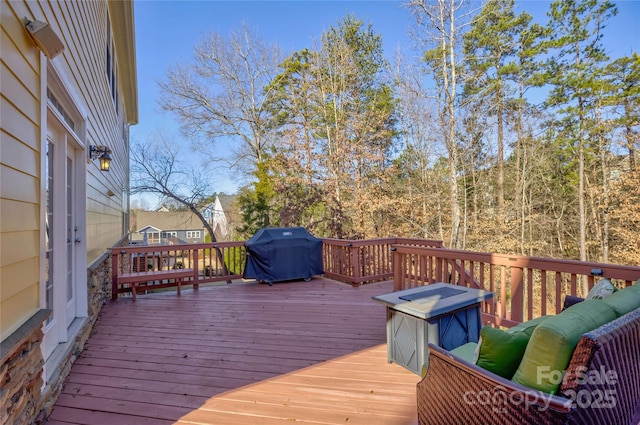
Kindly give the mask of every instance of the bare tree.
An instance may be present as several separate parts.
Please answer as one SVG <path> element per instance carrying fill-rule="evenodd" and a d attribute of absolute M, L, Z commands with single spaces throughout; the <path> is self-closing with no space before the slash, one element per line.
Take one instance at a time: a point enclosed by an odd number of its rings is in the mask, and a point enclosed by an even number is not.
<path fill-rule="evenodd" d="M 130 194 L 153 194 L 158 196 L 161 202 L 171 200 L 183 206 L 196 215 L 202 222 L 214 242 L 216 241 L 213 229 L 200 211 L 200 203 L 211 193 L 210 188 L 211 179 L 207 177 L 206 170 L 197 170 L 179 158 L 180 146 L 160 135 L 155 138 L 150 138 L 145 142 L 133 142 L 130 153 L 132 185 Z"/>
<path fill-rule="evenodd" d="M 262 162 L 268 142 L 269 118 L 264 106 L 269 93 L 264 91 L 275 75 L 281 56 L 277 46 L 265 44 L 248 25 L 243 25 L 228 37 L 215 33 L 210 33 L 195 47 L 193 63 L 177 64 L 168 71 L 166 78 L 158 83 L 162 93 L 159 103 L 163 109 L 176 115 L 181 124 L 182 131 L 193 139 L 199 152 L 210 154 L 213 159 L 221 160 L 219 142 L 226 141 L 232 143 L 231 152 L 225 152 L 224 159 L 234 165 L 245 164 L 253 172 L 256 163 Z"/>
<path fill-rule="evenodd" d="M 143 142 L 134 143 L 130 148 L 131 178 L 132 185 L 130 189 L 131 194 L 156 194 L 162 201 L 171 200 L 182 205 L 195 215 L 203 224 L 210 236 L 212 242 L 216 242 L 214 230 L 211 225 L 201 212 L 202 203 L 210 193 L 210 183 L 212 179 L 208 177 L 206 170 L 197 170 L 179 159 L 181 150 L 178 144 L 161 136 Z M 220 248 L 216 248 L 218 258 L 224 269 L 224 273 L 229 274 Z"/>
<path fill-rule="evenodd" d="M 419 64 L 410 62 L 398 52 L 391 73 L 397 98 L 398 128 L 400 132 L 406 158 L 402 163 L 402 168 L 407 180 L 402 186 L 407 196 L 398 195 L 397 203 L 404 199 L 410 200 L 405 208 L 397 207 L 400 219 L 408 224 L 410 234 L 425 238 L 444 238 L 443 218 L 448 212 L 447 205 L 442 204 L 442 197 L 434 194 L 444 180 L 435 175 L 432 167 L 444 148 L 436 134 L 434 111 L 436 107 L 435 101 L 429 98 L 428 92 Z"/>
<path fill-rule="evenodd" d="M 461 248 L 460 229 L 461 222 L 460 199 L 458 184 L 459 150 L 455 139 L 456 123 L 456 106 L 459 82 L 460 54 L 462 39 L 462 28 L 465 23 L 465 17 L 460 15 L 467 6 L 468 0 L 439 0 L 435 1 L 419 0 L 411 0 L 406 4 L 415 19 L 416 27 L 414 37 L 427 48 L 424 55 L 424 59 L 434 77 L 437 89 L 438 111 L 443 137 L 448 153 L 448 169 L 451 216 L 451 223 L 450 246 L 457 249 Z"/>

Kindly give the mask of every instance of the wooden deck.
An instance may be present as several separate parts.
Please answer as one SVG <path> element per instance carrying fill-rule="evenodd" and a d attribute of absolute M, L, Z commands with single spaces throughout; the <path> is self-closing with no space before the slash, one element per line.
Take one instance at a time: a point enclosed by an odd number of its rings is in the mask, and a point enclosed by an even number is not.
<path fill-rule="evenodd" d="M 139 295 L 136 302 L 123 297 L 105 306 L 94 333 L 74 365 L 47 424 L 126 425 L 149 424 L 287 424 L 291 423 L 316 424 L 409 425 L 417 423 L 415 392 L 418 376 L 395 364 L 386 363 L 385 308 L 370 297 L 392 291 L 391 281 L 355 287 L 322 278 L 315 278 L 310 282 L 277 283 L 272 286 L 250 282 L 187 290 L 178 298 L 174 291 L 151 295 Z"/>

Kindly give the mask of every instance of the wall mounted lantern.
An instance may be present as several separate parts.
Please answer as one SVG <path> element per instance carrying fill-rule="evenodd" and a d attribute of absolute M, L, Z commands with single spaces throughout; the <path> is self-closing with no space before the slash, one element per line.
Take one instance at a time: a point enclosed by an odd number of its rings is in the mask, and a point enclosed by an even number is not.
<path fill-rule="evenodd" d="M 107 147 L 102 145 L 95 146 L 97 145 L 90 145 L 89 155 L 91 160 L 99 159 L 100 163 L 100 171 L 109 171 L 110 167 L 111 158 L 110 154 L 113 152 Z"/>

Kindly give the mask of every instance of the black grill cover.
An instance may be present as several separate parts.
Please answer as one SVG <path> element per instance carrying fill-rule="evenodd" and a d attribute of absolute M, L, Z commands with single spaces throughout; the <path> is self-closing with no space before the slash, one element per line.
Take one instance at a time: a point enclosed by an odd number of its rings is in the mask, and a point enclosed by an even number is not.
<path fill-rule="evenodd" d="M 255 235 L 245 242 L 246 254 L 246 261 L 243 278 L 262 280 L 269 283 L 288 280 L 309 279 L 314 275 L 323 274 L 322 253 L 322 243 L 321 239 L 314 237 L 304 227 L 293 227 L 289 228 L 264 228 L 257 231 Z"/>

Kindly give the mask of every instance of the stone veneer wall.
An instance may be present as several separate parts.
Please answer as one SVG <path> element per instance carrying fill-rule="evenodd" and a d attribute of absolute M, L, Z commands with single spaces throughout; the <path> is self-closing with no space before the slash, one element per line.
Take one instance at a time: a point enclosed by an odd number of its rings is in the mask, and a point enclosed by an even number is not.
<path fill-rule="evenodd" d="M 0 344 L 0 410 L 0 425 L 14 425 L 32 424 L 34 418 L 38 412 L 38 403 L 43 382 L 42 375 L 44 362 L 40 346 L 43 336 L 42 325 L 49 315 L 51 311 L 43 309 L 35 314 L 17 330 Z"/>
<path fill-rule="evenodd" d="M 42 325 L 50 313 L 48 310 L 42 310 L 37 313 L 7 339 L 2 342 L 0 374 L 0 425 L 21 425 L 42 424 L 51 412 L 73 363 L 83 350 L 85 344 L 92 332 L 103 306 L 111 297 L 111 256 L 108 250 L 87 270 L 88 296 L 88 314 L 74 340 L 67 343 L 59 366 L 53 374 L 46 388 L 41 393 L 43 382 L 42 376 L 44 361 L 40 347 L 43 338 Z M 127 244 L 127 238 L 115 246 L 123 246 Z"/>

